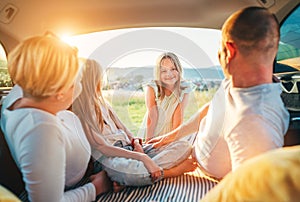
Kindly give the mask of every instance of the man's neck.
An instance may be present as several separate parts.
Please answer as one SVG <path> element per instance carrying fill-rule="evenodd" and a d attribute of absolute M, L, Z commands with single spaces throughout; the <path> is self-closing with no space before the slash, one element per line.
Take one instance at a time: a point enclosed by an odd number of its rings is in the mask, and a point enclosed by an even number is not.
<path fill-rule="evenodd" d="M 251 87 L 259 85 L 273 82 L 272 77 L 272 68 L 268 67 L 257 67 L 253 68 L 249 67 L 251 68 L 245 68 L 242 70 L 241 71 L 237 71 L 236 74 L 231 76 L 232 83 L 233 87 L 244 88 Z"/>

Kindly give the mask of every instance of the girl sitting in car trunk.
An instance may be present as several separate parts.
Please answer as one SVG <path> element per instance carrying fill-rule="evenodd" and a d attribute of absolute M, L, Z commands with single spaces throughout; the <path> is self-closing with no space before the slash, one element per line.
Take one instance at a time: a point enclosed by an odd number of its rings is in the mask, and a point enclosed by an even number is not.
<path fill-rule="evenodd" d="M 163 178 L 177 176 L 195 169 L 196 165 L 193 159 L 188 159 L 191 153 L 192 148 L 190 143 L 186 141 L 177 141 L 161 148 L 153 149 L 152 145 L 142 144 L 141 140 L 135 137 L 120 120 L 113 110 L 105 100 L 102 95 L 102 68 L 96 61 L 87 59 L 85 63 L 82 74 L 82 92 L 72 105 L 72 110 L 80 119 L 93 150 L 93 157 L 100 162 L 106 172 L 111 179 L 121 185 L 141 186 L 151 184 Z"/>

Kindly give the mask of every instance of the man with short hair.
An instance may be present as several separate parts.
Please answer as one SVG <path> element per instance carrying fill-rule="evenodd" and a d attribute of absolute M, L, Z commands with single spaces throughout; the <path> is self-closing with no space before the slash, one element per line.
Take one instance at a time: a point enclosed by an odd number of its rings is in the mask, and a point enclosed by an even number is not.
<path fill-rule="evenodd" d="M 155 143 L 154 146 L 158 147 L 196 132 L 197 134 L 194 146 L 193 154 L 203 172 L 214 178 L 221 179 L 229 172 L 236 169 L 241 163 L 248 159 L 270 150 L 283 146 L 284 136 L 287 130 L 289 121 L 289 114 L 285 108 L 280 96 L 281 92 L 281 88 L 279 83 L 273 83 L 273 63 L 277 53 L 280 33 L 278 22 L 275 16 L 266 9 L 258 7 L 250 7 L 238 11 L 233 14 L 227 19 L 222 28 L 222 37 L 221 46 L 219 52 L 219 60 L 223 70 L 225 78 L 210 103 L 204 106 L 189 120 L 173 131 L 160 137 L 150 140 L 149 143 Z"/>

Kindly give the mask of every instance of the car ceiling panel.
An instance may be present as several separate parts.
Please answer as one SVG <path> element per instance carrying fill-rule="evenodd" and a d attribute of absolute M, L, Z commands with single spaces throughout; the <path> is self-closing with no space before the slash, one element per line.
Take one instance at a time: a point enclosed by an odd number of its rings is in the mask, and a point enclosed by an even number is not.
<path fill-rule="evenodd" d="M 19 41 L 27 37 L 38 34 L 42 34 L 49 30 L 59 34 L 66 33 L 75 34 L 79 34 L 110 29 L 133 27 L 166 26 L 178 26 L 193 27 L 220 28 L 227 17 L 233 12 L 240 8 L 253 5 L 258 6 L 262 6 L 257 0 L 230 0 L 230 4 L 225 0 L 154 0 L 150 1 L 142 0 L 50 0 L 0 0 L 0 7 L 2 13 L 5 6 L 9 4 L 15 6 L 18 10 L 16 14 L 9 23 L 0 23 L 0 33 L 2 38 L 6 35 L 16 41 Z M 271 9 L 273 12 L 282 12 L 282 17 L 284 15 L 280 8 L 297 4 L 300 0 L 271 0 L 276 2 Z M 8 49 L 10 49 L 14 43 L 10 43 Z"/>

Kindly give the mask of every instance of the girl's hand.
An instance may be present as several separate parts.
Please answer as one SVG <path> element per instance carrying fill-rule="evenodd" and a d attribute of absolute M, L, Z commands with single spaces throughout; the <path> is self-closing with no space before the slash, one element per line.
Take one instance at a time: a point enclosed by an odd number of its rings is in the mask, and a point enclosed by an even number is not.
<path fill-rule="evenodd" d="M 162 168 L 159 167 L 151 158 L 146 155 L 145 155 L 143 160 L 142 160 L 145 166 L 149 172 L 151 177 L 152 182 L 155 182 L 163 178 L 163 172 Z"/>
<path fill-rule="evenodd" d="M 142 145 L 142 139 L 138 138 L 133 138 L 131 142 L 132 148 L 133 146 L 133 151 L 137 152 L 144 153 L 144 151 Z"/>
<path fill-rule="evenodd" d="M 161 136 L 154 138 L 153 138 L 146 142 L 148 144 L 152 144 L 154 148 L 158 148 L 164 145 L 172 142 L 175 141 L 175 137 L 174 139 L 173 136 L 169 135 L 163 135 L 165 136 Z"/>

